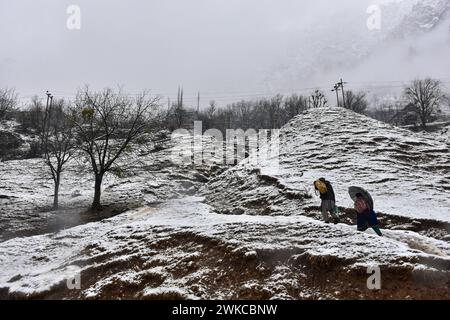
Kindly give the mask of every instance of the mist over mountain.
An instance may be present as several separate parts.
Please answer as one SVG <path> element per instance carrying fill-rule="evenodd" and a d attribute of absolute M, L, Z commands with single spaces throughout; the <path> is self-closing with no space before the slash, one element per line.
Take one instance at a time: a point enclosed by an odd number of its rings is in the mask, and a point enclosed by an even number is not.
<path fill-rule="evenodd" d="M 450 63 L 446 58 L 450 53 L 450 19 L 449 14 L 450 2 L 445 0 L 415 1 L 377 1 L 380 9 L 381 26 L 380 30 L 369 30 L 365 24 L 368 14 L 360 8 L 364 5 L 343 7 L 342 12 L 335 12 L 323 24 L 316 23 L 307 30 L 299 31 L 290 46 L 290 55 L 280 63 L 273 66 L 271 71 L 267 73 L 266 84 L 274 87 L 275 91 L 281 88 L 293 88 L 315 86 L 329 88 L 328 83 L 333 83 L 341 77 L 347 79 L 352 88 L 378 93 L 398 91 L 398 84 L 413 78 L 431 76 L 448 80 L 446 70 L 450 70 Z"/>

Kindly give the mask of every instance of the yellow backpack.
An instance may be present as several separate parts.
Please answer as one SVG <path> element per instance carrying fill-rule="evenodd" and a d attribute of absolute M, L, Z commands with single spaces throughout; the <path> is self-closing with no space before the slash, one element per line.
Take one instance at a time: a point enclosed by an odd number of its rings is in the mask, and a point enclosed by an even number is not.
<path fill-rule="evenodd" d="M 322 181 L 320 180 L 316 180 L 314 183 L 315 189 L 320 190 L 318 191 L 322 194 L 325 194 L 327 192 L 327 188 L 326 184 Z"/>

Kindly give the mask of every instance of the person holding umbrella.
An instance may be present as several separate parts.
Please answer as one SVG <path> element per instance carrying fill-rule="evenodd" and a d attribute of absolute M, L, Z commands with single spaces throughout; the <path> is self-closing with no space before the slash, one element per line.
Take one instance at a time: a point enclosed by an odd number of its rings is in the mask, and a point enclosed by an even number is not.
<path fill-rule="evenodd" d="M 376 214 L 374 210 L 374 204 L 373 199 L 369 193 L 362 188 L 358 187 L 349 187 L 349 194 L 351 198 L 354 202 L 354 207 L 357 212 L 357 230 L 361 232 L 365 231 L 370 227 L 380 236 L 382 236 L 381 230 L 380 230 Z"/>

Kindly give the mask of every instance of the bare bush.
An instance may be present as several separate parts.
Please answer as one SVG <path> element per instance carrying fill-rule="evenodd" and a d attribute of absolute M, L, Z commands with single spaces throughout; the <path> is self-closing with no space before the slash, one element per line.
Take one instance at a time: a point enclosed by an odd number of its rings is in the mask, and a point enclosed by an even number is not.
<path fill-rule="evenodd" d="M 4 120 L 16 107 L 18 103 L 18 95 L 15 91 L 14 89 L 8 88 L 0 88 L 0 120 Z"/>
<path fill-rule="evenodd" d="M 349 90 L 345 92 L 345 100 L 344 104 L 345 108 L 349 109 L 353 111 L 361 114 L 365 112 L 368 106 L 368 102 L 366 98 L 366 94 L 364 92 L 360 92 L 354 93 L 355 92 Z"/>

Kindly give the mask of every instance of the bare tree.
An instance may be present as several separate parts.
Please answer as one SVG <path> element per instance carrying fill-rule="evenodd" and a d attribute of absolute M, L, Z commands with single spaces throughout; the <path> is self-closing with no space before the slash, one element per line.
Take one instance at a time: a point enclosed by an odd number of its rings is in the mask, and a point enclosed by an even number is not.
<path fill-rule="evenodd" d="M 345 100 L 344 104 L 345 108 L 346 108 L 358 113 L 364 113 L 368 106 L 368 103 L 366 98 L 366 94 L 363 92 L 359 92 L 355 93 L 349 90 L 345 92 Z"/>
<path fill-rule="evenodd" d="M 308 109 L 308 102 L 307 98 L 304 97 L 300 95 L 294 94 L 292 96 L 286 97 L 284 105 L 285 108 L 286 118 L 284 122 L 288 121 L 302 112 Z"/>
<path fill-rule="evenodd" d="M 4 88 L 0 88 L 0 120 L 4 120 L 7 115 L 10 112 L 17 106 L 18 100 L 18 96 L 15 91 L 14 89 Z"/>
<path fill-rule="evenodd" d="M 209 102 L 209 106 L 206 112 L 208 116 L 208 118 L 213 118 L 214 115 L 217 109 L 217 106 L 216 101 L 212 100 Z"/>
<path fill-rule="evenodd" d="M 209 106 L 205 114 L 206 121 L 205 128 L 208 129 L 213 128 L 214 126 L 214 119 L 217 109 L 216 103 L 213 99 L 209 102 Z"/>
<path fill-rule="evenodd" d="M 178 88 L 177 102 L 173 107 L 173 113 L 175 121 L 176 128 L 181 128 L 184 124 L 185 118 L 188 116 L 184 107 L 183 96 L 183 88 Z"/>
<path fill-rule="evenodd" d="M 445 101 L 446 97 L 443 91 L 441 81 L 429 78 L 415 80 L 404 90 L 404 94 L 409 103 L 413 104 L 414 111 L 419 119 L 423 129 L 426 129 L 427 123 L 430 122 L 435 114 L 440 111 L 441 104 Z"/>
<path fill-rule="evenodd" d="M 268 128 L 279 128 L 281 123 L 282 111 L 283 95 L 278 94 L 270 98 L 263 98 L 255 102 L 254 111 L 257 121 L 261 127 Z"/>
<path fill-rule="evenodd" d="M 45 107 L 41 99 L 37 96 L 33 96 L 30 103 L 26 107 L 24 110 L 18 110 L 16 115 L 16 119 L 20 125 L 20 129 L 21 133 L 32 134 L 36 134 L 40 135 L 42 130 L 44 111 L 45 111 Z"/>
<path fill-rule="evenodd" d="M 220 121 L 222 125 L 222 129 L 224 133 L 227 129 L 232 129 L 234 128 L 235 118 L 233 110 L 230 104 L 224 108 L 220 110 L 221 115 L 222 119 Z"/>
<path fill-rule="evenodd" d="M 42 152 L 45 163 L 50 170 L 54 184 L 54 195 L 53 208 L 54 210 L 58 209 L 59 203 L 59 191 L 61 179 L 61 175 L 64 169 L 66 164 L 74 154 L 73 122 L 68 117 L 68 110 L 64 101 L 65 100 L 60 100 L 53 104 L 51 99 L 44 111 L 43 120 L 40 137 Z"/>
<path fill-rule="evenodd" d="M 250 122 L 252 117 L 252 108 L 253 108 L 252 104 L 245 101 L 239 101 L 241 102 L 234 103 L 233 102 L 232 107 L 236 114 L 237 120 L 236 118 L 237 125 L 238 127 L 246 130 L 251 127 L 250 126 Z"/>
<path fill-rule="evenodd" d="M 313 91 L 315 92 L 310 96 L 309 100 L 311 104 L 312 108 L 317 108 L 326 107 L 328 106 L 328 102 L 326 97 L 324 93 L 317 89 L 317 90 Z"/>
<path fill-rule="evenodd" d="M 308 97 L 295 95 L 284 97 L 279 94 L 269 98 L 261 98 L 254 100 L 244 100 L 234 103 L 229 104 L 225 107 L 217 108 L 215 103 L 211 101 L 209 109 L 199 112 L 199 119 L 203 121 L 205 129 L 214 127 L 220 130 L 224 133 L 226 129 L 247 129 L 251 128 L 256 129 L 279 128 L 285 124 L 296 115 L 308 109 Z"/>
<path fill-rule="evenodd" d="M 270 99 L 269 108 L 269 116 L 271 124 L 271 128 L 280 128 L 281 126 L 282 109 L 283 97 L 281 94 L 276 95 Z"/>
<path fill-rule="evenodd" d="M 132 98 L 122 93 L 120 89 L 116 91 L 108 88 L 100 92 L 91 92 L 87 87 L 78 92 L 72 114 L 72 120 L 75 126 L 76 134 L 82 149 L 88 157 L 95 177 L 94 198 L 92 205 L 93 210 L 101 210 L 101 187 L 105 174 L 113 169 L 117 159 L 123 155 L 134 141 L 144 133 L 150 112 L 158 107 L 159 97 L 150 97 L 147 91 Z"/>

